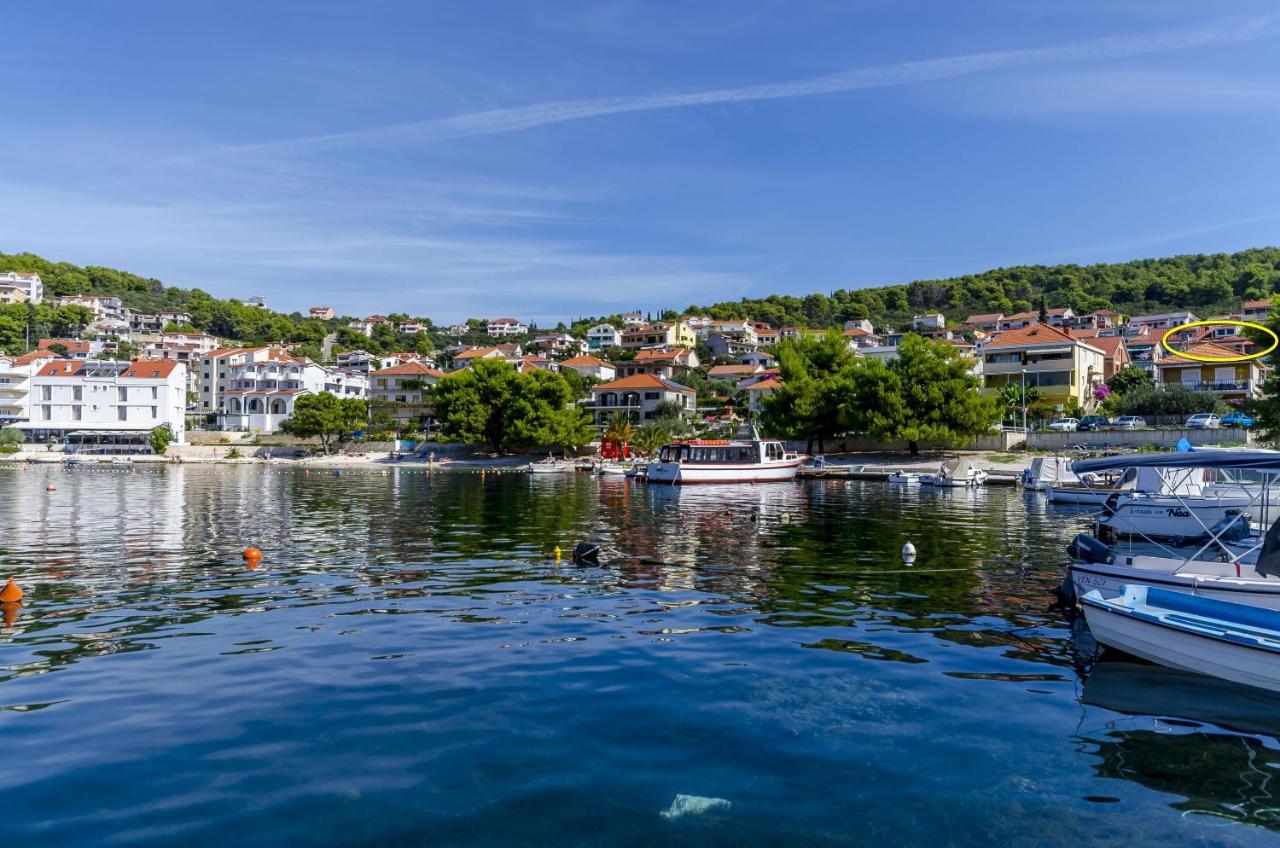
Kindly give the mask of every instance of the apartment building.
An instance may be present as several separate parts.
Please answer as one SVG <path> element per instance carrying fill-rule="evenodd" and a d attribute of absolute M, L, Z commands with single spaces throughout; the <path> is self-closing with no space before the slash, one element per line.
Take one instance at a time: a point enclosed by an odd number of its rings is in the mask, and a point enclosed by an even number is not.
<path fill-rule="evenodd" d="M 611 324 L 606 323 L 591 327 L 587 332 L 588 350 L 595 351 L 603 350 L 613 347 L 622 347 L 622 332 Z"/>
<path fill-rule="evenodd" d="M 31 379 L 48 362 L 57 358 L 56 354 L 49 351 L 38 350 L 21 356 L 12 356 L 0 355 L 0 426 L 27 420 L 29 416 L 29 400 Z"/>
<path fill-rule="evenodd" d="M 381 409 L 386 411 L 401 424 L 426 430 L 432 427 L 432 411 L 428 398 L 428 389 L 445 374 L 420 362 L 410 361 L 376 371 L 369 378 L 369 392 L 371 401 Z"/>
<path fill-rule="evenodd" d="M 327 392 L 341 398 L 367 398 L 369 393 L 369 377 L 361 372 L 327 368 L 305 359 L 284 356 L 248 361 L 230 367 L 226 389 L 221 392 L 217 414 L 218 429 L 264 433 L 274 433 L 292 413 L 297 398 L 303 395 Z"/>
<path fill-rule="evenodd" d="M 22 292 L 21 302 L 29 302 L 38 304 L 43 301 L 43 282 L 37 272 L 6 271 L 0 273 L 0 287 L 13 288 Z"/>
<path fill-rule="evenodd" d="M 530 330 L 527 325 L 512 318 L 496 318 L 487 323 L 487 334 L 491 337 L 500 337 L 526 335 Z"/>
<path fill-rule="evenodd" d="M 1157 364 L 1160 382 L 1170 385 L 1180 385 L 1195 391 L 1209 392 L 1229 401 L 1239 401 L 1261 397 L 1261 385 L 1265 375 L 1262 367 L 1256 360 L 1244 361 L 1206 362 L 1170 355 Z M 1239 351 L 1214 343 L 1207 342 L 1193 345 L 1181 351 L 1187 355 L 1212 359 L 1229 360 L 1239 355 Z"/>
<path fill-rule="evenodd" d="M 1052 325 L 1037 322 L 1028 327 L 1004 331 L 982 347 L 984 389 L 990 393 L 997 393 L 1007 384 L 1023 384 L 1036 387 L 1045 400 L 1061 404 L 1073 401 L 1085 407 L 1093 402 L 1092 387 L 1103 379 L 1105 368 L 1105 355 L 1102 350 Z"/>
<path fill-rule="evenodd" d="M 167 425 L 179 444 L 185 437 L 186 369 L 182 363 L 172 361 L 140 360 L 125 362 L 110 360 L 55 360 L 46 361 L 31 379 L 27 422 L 14 425 L 28 432 L 29 440 L 42 441 L 51 437 L 73 444 L 109 439 L 117 443 L 141 448 L 155 427 Z"/>

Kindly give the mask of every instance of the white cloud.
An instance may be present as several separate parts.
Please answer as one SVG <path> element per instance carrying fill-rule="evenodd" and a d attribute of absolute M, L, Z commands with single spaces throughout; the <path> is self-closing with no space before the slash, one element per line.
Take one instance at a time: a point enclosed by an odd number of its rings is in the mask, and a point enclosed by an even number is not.
<path fill-rule="evenodd" d="M 455 116 L 253 144 L 224 147 L 210 152 L 215 156 L 263 152 L 297 153 L 334 148 L 414 145 L 466 137 L 513 132 L 551 124 L 639 111 L 799 97 L 921 83 L 965 76 L 991 70 L 1123 58 L 1275 37 L 1277 16 L 1269 15 L 1247 19 L 1233 18 L 1204 25 L 1135 36 L 1109 37 L 1067 44 L 987 52 L 851 70 L 807 79 L 683 93 L 666 93 L 551 102 L 461 114 Z"/>

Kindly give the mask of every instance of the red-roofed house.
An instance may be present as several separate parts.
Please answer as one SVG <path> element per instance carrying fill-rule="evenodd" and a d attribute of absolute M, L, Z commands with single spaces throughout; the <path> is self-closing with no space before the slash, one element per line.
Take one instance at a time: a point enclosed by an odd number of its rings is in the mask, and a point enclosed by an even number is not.
<path fill-rule="evenodd" d="M 606 425 L 618 414 L 625 415 L 633 424 L 654 420 L 656 407 L 665 402 L 675 403 L 687 414 L 693 414 L 696 408 L 696 391 L 684 386 L 651 374 L 637 374 L 591 387 L 593 403 L 588 408 L 597 424 Z"/>
<path fill-rule="evenodd" d="M 757 413 L 763 410 L 763 400 L 784 385 L 779 377 L 768 377 L 757 381 L 746 387 L 749 410 Z"/>
<path fill-rule="evenodd" d="M 1190 346 L 1179 353 L 1188 355 L 1228 361 L 1216 362 L 1205 362 L 1167 353 L 1157 366 L 1161 382 L 1168 384 L 1179 384 L 1196 391 L 1212 392 L 1227 400 L 1239 401 L 1260 396 L 1264 370 L 1255 359 L 1245 362 L 1229 361 L 1240 355 L 1238 351 L 1212 343 L 1202 343 Z"/>
<path fill-rule="evenodd" d="M 370 394 L 373 411 L 385 411 L 399 422 L 426 430 L 431 429 L 433 411 L 428 400 L 428 389 L 444 376 L 443 372 L 416 361 L 410 361 L 378 370 L 370 375 Z"/>
<path fill-rule="evenodd" d="M 618 376 L 624 377 L 644 373 L 654 374 L 667 379 L 676 379 L 690 370 L 699 366 L 700 362 L 696 352 L 685 348 L 642 349 L 637 351 L 634 359 L 618 361 L 617 366 Z"/>
<path fill-rule="evenodd" d="M 1085 407 L 1093 402 L 1092 386 L 1103 380 L 1105 353 L 1090 341 L 1075 339 L 1068 332 L 1050 325 L 1036 322 L 1026 327 L 1005 330 L 982 347 L 984 391 L 997 394 L 1006 384 L 1024 384 L 1038 387 L 1041 397 L 1051 402 L 1062 404 L 1073 401 Z"/>
<path fill-rule="evenodd" d="M 83 340 L 76 339 L 42 338 L 37 345 L 37 350 L 50 350 L 56 348 L 66 348 L 65 355 L 60 349 L 53 351 L 60 356 L 71 359 L 85 360 L 98 351 L 93 350 L 93 343 Z"/>
<path fill-rule="evenodd" d="M 614 365 L 597 357 L 589 355 L 580 355 L 565 360 L 561 363 L 564 368 L 569 368 L 582 376 L 604 381 L 613 380 L 616 376 L 616 370 Z"/>
<path fill-rule="evenodd" d="M 964 322 L 964 326 L 976 330 L 981 330 L 988 333 L 993 333 L 1000 329 L 1000 324 L 1004 317 L 1003 313 L 997 312 L 998 313 L 976 314 L 968 316 Z"/>
<path fill-rule="evenodd" d="M 1244 302 L 1241 309 L 1241 315 L 1247 320 L 1257 322 L 1264 322 L 1268 319 L 1271 306 L 1271 299 L 1258 299 Z"/>

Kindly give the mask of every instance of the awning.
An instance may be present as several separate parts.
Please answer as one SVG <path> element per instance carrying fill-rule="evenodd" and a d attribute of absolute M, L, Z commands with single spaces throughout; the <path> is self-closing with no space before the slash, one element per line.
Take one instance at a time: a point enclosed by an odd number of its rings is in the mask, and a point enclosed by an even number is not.
<path fill-rule="evenodd" d="M 1213 468 L 1237 470 L 1254 470 L 1280 473 L 1280 451 L 1253 449 L 1207 448 L 1188 451 L 1154 454 L 1133 454 L 1075 461 L 1071 467 L 1075 474 L 1126 468 Z"/>
<path fill-rule="evenodd" d="M 139 428 L 135 426 L 104 423 L 88 430 L 76 430 L 67 435 L 93 435 L 101 433 L 149 433 L 155 428 Z M 32 431 L 61 431 L 68 430 L 75 424 L 69 423 L 41 422 L 24 421 L 11 426 L 17 429 Z"/>

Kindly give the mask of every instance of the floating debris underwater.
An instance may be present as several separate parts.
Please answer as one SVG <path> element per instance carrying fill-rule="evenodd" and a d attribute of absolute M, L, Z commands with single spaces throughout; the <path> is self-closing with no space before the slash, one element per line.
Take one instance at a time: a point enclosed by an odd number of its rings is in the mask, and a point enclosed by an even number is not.
<path fill-rule="evenodd" d="M 721 810 L 728 811 L 731 807 L 731 802 L 725 799 L 681 794 L 677 794 L 668 809 L 660 812 L 661 816 L 669 821 L 692 815 L 698 815 Z"/>

